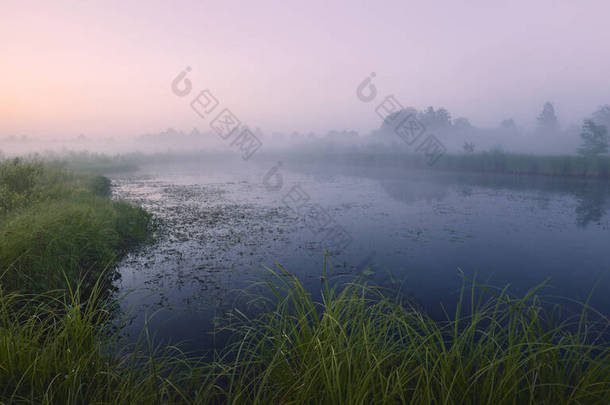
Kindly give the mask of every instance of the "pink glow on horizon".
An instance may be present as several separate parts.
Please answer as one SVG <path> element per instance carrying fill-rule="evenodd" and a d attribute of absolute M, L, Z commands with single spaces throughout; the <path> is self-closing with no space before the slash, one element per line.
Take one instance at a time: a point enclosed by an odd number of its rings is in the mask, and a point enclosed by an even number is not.
<path fill-rule="evenodd" d="M 324 132 L 331 129 L 354 129 L 366 132 L 380 124 L 374 113 L 355 98 L 355 88 L 368 73 L 377 72 L 376 85 L 382 93 L 397 95 L 405 104 L 420 108 L 430 105 L 446 107 L 455 116 L 468 116 L 474 124 L 493 126 L 511 116 L 524 125 L 534 120 L 544 101 L 553 100 L 563 125 L 578 121 L 601 104 L 610 103 L 610 66 L 608 17 L 610 5 L 607 1 L 475 1 L 408 2 L 318 1 L 302 2 L 272 1 L 250 2 L 186 1 L 168 2 L 18 1 L 2 3 L 0 31 L 0 136 L 28 134 L 36 136 L 73 136 L 82 133 L 93 136 L 132 135 L 172 128 L 206 127 L 185 103 L 171 93 L 170 82 L 187 65 L 193 68 L 190 77 L 196 89 L 208 88 L 245 122 L 268 132 L 279 131 Z"/>

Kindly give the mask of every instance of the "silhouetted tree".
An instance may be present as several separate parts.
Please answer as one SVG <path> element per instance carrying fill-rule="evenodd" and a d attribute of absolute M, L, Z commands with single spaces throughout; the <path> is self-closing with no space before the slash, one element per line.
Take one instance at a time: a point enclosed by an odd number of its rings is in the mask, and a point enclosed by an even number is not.
<path fill-rule="evenodd" d="M 426 109 L 426 110 L 418 114 L 420 121 L 428 128 L 438 129 L 441 128 L 447 128 L 451 127 L 451 116 L 449 112 L 444 108 L 440 108 L 436 110 L 431 106 Z"/>
<path fill-rule="evenodd" d="M 437 126 L 439 127 L 446 128 L 451 126 L 451 116 L 449 112 L 444 108 L 440 108 L 436 111 L 435 116 L 435 121 Z"/>
<path fill-rule="evenodd" d="M 610 105 L 603 105 L 598 108 L 598 110 L 593 113 L 592 118 L 593 120 L 596 124 L 605 126 L 607 130 L 610 130 Z"/>
<path fill-rule="evenodd" d="M 588 119 L 584 121 L 581 135 L 582 141 L 582 145 L 578 151 L 581 155 L 588 156 L 593 156 L 601 154 L 608 153 L 608 136 L 606 127 L 602 125 L 598 125 L 592 120 Z"/>
<path fill-rule="evenodd" d="M 546 102 L 543 107 L 541 114 L 537 117 L 538 125 L 538 131 L 545 133 L 554 133 L 558 132 L 559 128 L 559 123 L 553 106 L 550 102 Z"/>
<path fill-rule="evenodd" d="M 435 125 L 435 113 L 434 108 L 430 106 L 425 110 L 419 113 L 418 115 L 420 120 L 425 126 L 429 128 Z"/>

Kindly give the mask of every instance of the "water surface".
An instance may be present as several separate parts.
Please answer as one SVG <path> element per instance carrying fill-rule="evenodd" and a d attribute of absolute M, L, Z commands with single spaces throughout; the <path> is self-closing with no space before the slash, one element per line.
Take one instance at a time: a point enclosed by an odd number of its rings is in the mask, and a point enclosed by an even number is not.
<path fill-rule="evenodd" d="M 223 338 L 212 335 L 213 319 L 235 305 L 236 291 L 264 278 L 263 267 L 280 265 L 298 276 L 315 296 L 319 291 L 325 251 L 333 242 L 320 240 L 325 230 L 320 221 L 293 209 L 294 186 L 309 197 L 309 204 L 322 208 L 326 219 L 343 228 L 351 241 L 348 246 L 330 257 L 329 274 L 345 278 L 365 272 L 368 281 L 397 288 L 436 317 L 442 316 L 442 307 L 451 310 L 457 300 L 464 275 L 499 287 L 510 283 L 512 294 L 522 294 L 550 277 L 543 293 L 584 301 L 598 281 L 592 305 L 610 314 L 610 279 L 603 276 L 610 270 L 608 201 L 609 185 L 603 182 L 497 175 L 436 173 L 374 167 L 352 167 L 345 165 L 281 165 L 281 186 L 269 180 L 269 170 L 274 164 L 231 163 L 223 164 L 200 162 L 143 167 L 139 172 L 113 178 L 115 195 L 143 205 L 161 221 L 155 242 L 127 256 L 118 267 L 122 278 L 117 282 L 121 294 L 129 293 L 120 304 L 132 317 L 126 333 L 133 338 L 145 323 L 163 342 L 182 343 L 186 349 L 201 352 L 223 343 Z"/>

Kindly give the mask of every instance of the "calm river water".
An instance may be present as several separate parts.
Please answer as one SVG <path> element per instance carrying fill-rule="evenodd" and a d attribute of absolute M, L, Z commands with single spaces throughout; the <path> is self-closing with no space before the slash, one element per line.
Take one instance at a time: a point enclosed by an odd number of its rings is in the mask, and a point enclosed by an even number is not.
<path fill-rule="evenodd" d="M 120 278 L 117 282 L 123 310 L 131 316 L 125 332 L 132 340 L 146 324 L 161 342 L 181 343 L 186 350 L 201 352 L 222 345 L 223 338 L 213 336 L 213 320 L 234 305 L 240 290 L 267 276 L 262 268 L 279 265 L 299 277 L 315 296 L 319 291 L 326 247 L 333 249 L 328 272 L 337 279 L 364 273 L 369 282 L 397 288 L 436 317 L 441 316 L 441 305 L 450 311 L 457 301 L 462 280 L 460 273 L 495 286 L 511 285 L 510 291 L 518 296 L 550 277 L 542 295 L 561 296 L 584 301 L 598 281 L 592 303 L 597 309 L 610 314 L 610 249 L 609 183 L 573 180 L 494 175 L 419 172 L 400 169 L 338 165 L 283 165 L 275 172 L 269 172 L 274 163 L 259 166 L 251 163 L 224 164 L 199 162 L 142 167 L 138 172 L 113 177 L 115 196 L 141 204 L 160 220 L 155 241 L 126 257 L 119 265 Z M 342 232 L 326 238 L 329 223 Z M 306 198 L 311 211 L 295 209 Z"/>

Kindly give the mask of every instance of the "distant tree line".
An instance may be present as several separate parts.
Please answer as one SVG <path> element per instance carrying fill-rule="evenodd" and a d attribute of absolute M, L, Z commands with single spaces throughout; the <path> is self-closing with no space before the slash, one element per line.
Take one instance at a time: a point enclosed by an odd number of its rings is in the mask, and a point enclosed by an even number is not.
<path fill-rule="evenodd" d="M 441 107 L 436 109 L 430 106 L 420 112 L 411 106 L 389 115 L 375 133 L 384 136 L 391 135 L 394 124 L 398 116 L 404 116 L 413 115 L 424 125 L 426 129 L 438 133 L 464 132 L 482 129 L 473 126 L 467 118 L 463 117 L 452 119 L 451 113 L 446 109 Z M 584 120 L 580 132 L 581 144 L 577 151 L 581 155 L 590 157 L 608 153 L 609 147 L 610 105 L 603 105 L 594 112 L 591 117 Z M 537 117 L 534 134 L 543 137 L 552 136 L 561 133 L 561 127 L 553 103 L 546 101 L 543 106 L 542 110 Z M 501 121 L 500 125 L 495 129 L 490 129 L 485 131 L 499 131 L 499 135 L 520 132 L 514 119 L 508 118 Z M 463 145 L 462 150 L 467 153 L 473 153 L 475 149 L 475 143 L 466 141 Z M 574 129 L 568 133 L 577 133 Z"/>
<path fill-rule="evenodd" d="M 396 125 L 402 117 L 413 116 L 424 126 L 425 130 L 441 137 L 443 141 L 453 140 L 453 147 L 469 154 L 490 148 L 502 149 L 505 140 L 510 142 L 513 136 L 526 134 L 525 130 L 518 126 L 514 119 L 509 117 L 503 120 L 494 128 L 483 128 L 474 126 L 466 117 L 453 118 L 451 113 L 446 108 L 429 106 L 421 111 L 409 106 L 387 116 L 378 129 L 373 131 L 368 139 L 368 145 L 383 145 L 389 143 L 399 143 L 395 130 Z M 525 137 L 520 137 L 520 142 L 529 142 L 544 146 L 545 141 L 551 142 L 555 139 L 573 139 L 561 151 L 575 150 L 580 155 L 589 157 L 608 154 L 610 141 L 610 104 L 601 106 L 587 118 L 583 122 L 580 127 L 574 126 L 562 129 L 554 105 L 548 101 L 543 104 L 541 111 L 537 117 L 535 129 Z M 320 135 L 311 132 L 307 134 L 296 132 L 289 134 L 271 133 L 269 138 L 274 145 L 288 147 L 297 143 L 321 144 L 326 147 L 356 146 L 361 138 L 356 131 L 346 130 L 332 130 Z M 202 138 L 203 134 L 196 129 L 188 133 L 169 128 L 166 132 L 145 136 L 147 141 L 170 139 L 174 140 L 178 137 Z M 262 139 L 266 137 L 258 128 L 254 131 Z M 580 136 L 580 145 L 577 143 Z M 497 141 L 497 146 L 493 145 Z"/>

